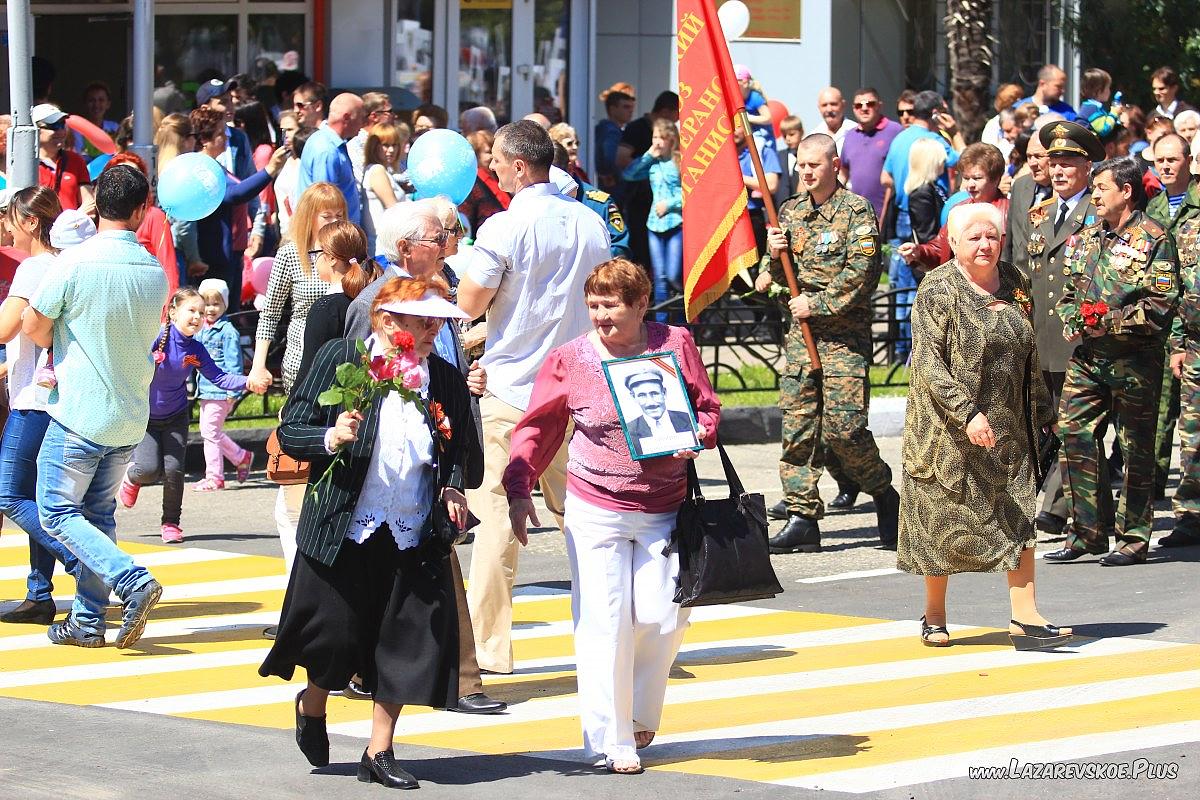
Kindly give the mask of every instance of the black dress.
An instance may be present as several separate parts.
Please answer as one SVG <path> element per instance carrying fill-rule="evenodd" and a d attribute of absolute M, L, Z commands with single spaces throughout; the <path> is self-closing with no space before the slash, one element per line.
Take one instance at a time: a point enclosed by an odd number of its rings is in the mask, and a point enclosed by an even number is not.
<path fill-rule="evenodd" d="M 307 491 L 297 535 L 298 556 L 290 578 L 275 643 L 258 671 L 263 676 L 275 675 L 291 681 L 297 666 L 304 667 L 313 684 L 331 691 L 343 688 L 356 673 L 379 702 L 453 708 L 458 698 L 458 616 L 448 549 L 429 536 L 416 548 L 399 550 L 388 526 L 380 526 L 361 545 L 344 538 L 365 480 L 380 421 L 379 403 L 365 410 L 359 440 L 347 446 L 347 457 L 316 497 Z M 319 479 L 332 459 L 324 452 L 324 431 L 332 425 L 340 408 L 319 406 L 315 398 L 331 385 L 338 366 L 358 359 L 353 340 L 337 339 L 324 345 L 289 399 L 280 429 L 281 446 L 293 457 L 311 459 L 313 480 Z M 429 358 L 431 401 L 440 402 L 451 425 L 451 438 L 438 443 L 436 487 L 462 488 L 463 463 L 476 438 L 465 381 L 458 370 L 431 354 Z M 438 490 L 429 499 L 431 509 Z"/>

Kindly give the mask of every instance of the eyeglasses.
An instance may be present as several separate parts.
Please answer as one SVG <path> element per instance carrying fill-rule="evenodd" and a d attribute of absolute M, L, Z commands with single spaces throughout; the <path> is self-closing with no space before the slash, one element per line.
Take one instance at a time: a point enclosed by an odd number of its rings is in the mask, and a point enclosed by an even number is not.
<path fill-rule="evenodd" d="M 863 103 L 856 102 L 852 104 L 855 109 L 867 109 L 872 108 L 878 105 L 878 101 L 873 100 L 872 101 L 862 102 Z"/>
<path fill-rule="evenodd" d="M 307 251 L 307 254 L 310 261 L 314 261 L 318 258 L 324 253 L 323 249 L 315 249 Z"/>
<path fill-rule="evenodd" d="M 576 140 L 567 138 L 569 139 L 563 139 L 560 143 L 565 147 L 569 147 L 574 146 L 578 144 Z"/>
<path fill-rule="evenodd" d="M 400 318 L 405 317 L 416 322 L 414 323 L 427 330 L 440 330 L 446 321 L 444 318 L 409 315 L 389 311 L 388 314 L 399 323 Z"/>
<path fill-rule="evenodd" d="M 313 104 L 317 102 L 315 99 L 308 101 L 297 100 L 293 99 L 293 109 L 298 110 L 302 110 Z"/>
<path fill-rule="evenodd" d="M 451 227 L 443 229 L 448 236 L 461 237 L 466 232 L 461 222 Z"/>
<path fill-rule="evenodd" d="M 384 109 L 378 109 L 371 113 L 381 116 L 383 115 L 394 116 L 395 112 L 393 108 L 389 107 Z"/>
<path fill-rule="evenodd" d="M 408 238 L 407 241 L 414 242 L 432 243 L 440 247 L 444 246 L 448 242 L 449 234 L 445 228 L 432 238 Z"/>
<path fill-rule="evenodd" d="M 913 115 L 913 108 L 901 108 L 897 107 L 897 114 L 900 116 Z"/>

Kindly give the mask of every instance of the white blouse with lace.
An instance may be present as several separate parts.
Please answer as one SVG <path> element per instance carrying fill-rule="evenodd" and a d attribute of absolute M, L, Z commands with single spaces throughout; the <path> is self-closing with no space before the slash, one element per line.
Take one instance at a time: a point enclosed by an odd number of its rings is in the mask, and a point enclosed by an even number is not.
<path fill-rule="evenodd" d="M 361 545 L 383 524 L 388 524 L 399 550 L 416 547 L 430 512 L 430 500 L 435 490 L 434 443 L 424 410 L 393 392 L 384 397 L 379 410 L 380 420 L 367 474 L 345 537 Z M 420 394 L 428 397 L 429 373 L 425 368 Z"/>

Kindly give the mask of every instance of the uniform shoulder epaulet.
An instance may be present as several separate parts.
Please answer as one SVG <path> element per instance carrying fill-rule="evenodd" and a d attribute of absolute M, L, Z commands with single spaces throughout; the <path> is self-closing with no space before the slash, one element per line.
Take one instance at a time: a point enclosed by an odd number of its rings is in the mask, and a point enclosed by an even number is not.
<path fill-rule="evenodd" d="M 611 199 L 611 195 L 603 190 L 597 189 L 591 189 L 586 192 L 587 198 L 595 202 L 606 203 Z"/>
<path fill-rule="evenodd" d="M 1157 221 L 1144 214 L 1140 226 L 1150 238 L 1158 239 L 1165 235 L 1165 230 Z"/>
<path fill-rule="evenodd" d="M 1053 195 L 1032 206 L 1031 210 L 1047 208 L 1053 205 L 1057 202 L 1056 197 Z"/>
<path fill-rule="evenodd" d="M 1028 218 L 1031 224 L 1036 227 L 1049 218 L 1051 211 L 1051 207 L 1055 202 L 1055 198 L 1052 196 L 1032 206 L 1028 212 Z"/>

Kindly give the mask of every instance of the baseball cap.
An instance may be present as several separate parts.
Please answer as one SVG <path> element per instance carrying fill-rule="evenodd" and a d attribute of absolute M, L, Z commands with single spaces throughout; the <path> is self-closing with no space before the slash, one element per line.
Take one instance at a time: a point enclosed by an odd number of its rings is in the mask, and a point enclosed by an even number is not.
<path fill-rule="evenodd" d="M 751 72 L 748 66 L 740 64 L 734 66 L 735 77 L 739 80 L 749 80 L 752 76 Z"/>
<path fill-rule="evenodd" d="M 203 106 L 213 98 L 218 97 L 227 93 L 238 86 L 238 82 L 234 79 L 224 81 L 214 78 L 199 87 L 196 94 L 196 101 L 198 106 Z"/>
<path fill-rule="evenodd" d="M 54 104 L 50 103 L 42 103 L 33 107 L 31 111 L 32 122 L 36 125 L 41 123 L 54 124 L 66 118 L 67 114 Z"/>

